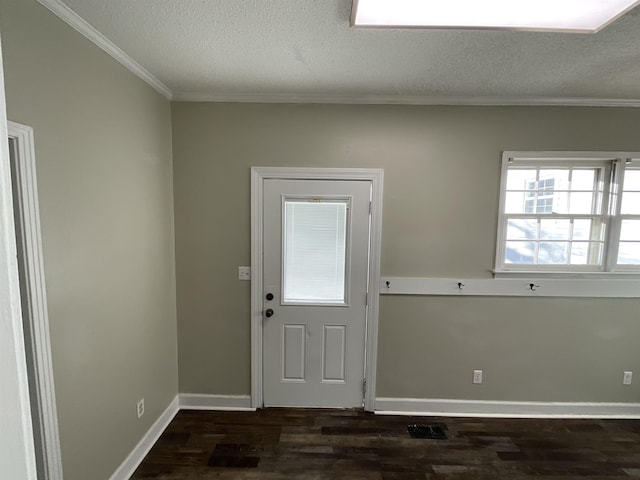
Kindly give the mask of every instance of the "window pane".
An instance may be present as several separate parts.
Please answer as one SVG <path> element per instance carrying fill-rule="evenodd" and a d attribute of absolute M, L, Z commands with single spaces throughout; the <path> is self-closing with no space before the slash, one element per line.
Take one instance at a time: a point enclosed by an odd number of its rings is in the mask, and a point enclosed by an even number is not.
<path fill-rule="evenodd" d="M 509 219 L 507 226 L 507 240 L 537 240 L 537 221 L 529 219 Z"/>
<path fill-rule="evenodd" d="M 553 201 L 552 212 L 555 213 L 559 213 L 564 214 L 568 213 L 569 201 L 568 203 L 569 196 L 568 192 L 561 192 L 557 191 L 553 193 L 553 198 L 552 196 Z"/>
<path fill-rule="evenodd" d="M 624 190 L 630 191 L 628 190 L 640 191 L 640 170 L 635 170 L 627 169 L 625 173 L 624 186 Z"/>
<path fill-rule="evenodd" d="M 285 200 L 283 271 L 284 302 L 330 303 L 345 303 L 345 287 L 347 220 L 347 201 L 338 201 L 310 202 L 302 200 Z"/>
<path fill-rule="evenodd" d="M 505 209 L 504 213 L 513 214 L 537 214 L 568 213 L 568 192 L 539 191 L 537 192 L 507 192 L 505 198 Z M 592 213 L 588 211 L 585 213 Z"/>
<path fill-rule="evenodd" d="M 581 192 L 579 193 L 571 193 L 570 200 L 570 213 L 575 214 L 584 214 L 597 213 L 593 211 L 593 193 L 585 193 Z"/>
<path fill-rule="evenodd" d="M 588 244 L 580 242 L 581 243 L 573 243 L 571 250 L 571 264 L 576 265 L 586 265 L 588 260 Z"/>
<path fill-rule="evenodd" d="M 573 223 L 573 240 L 591 240 L 591 228 L 592 220 L 588 219 L 576 219 Z"/>
<path fill-rule="evenodd" d="M 568 264 L 569 252 L 569 242 L 539 242 L 538 261 L 539 264 Z"/>
<path fill-rule="evenodd" d="M 640 193 L 636 193 L 624 192 L 622 198 L 621 214 L 640 214 Z"/>
<path fill-rule="evenodd" d="M 604 249 L 604 242 L 599 242 L 595 243 L 590 243 L 590 259 L 589 263 L 593 265 L 601 265 L 603 261 Z"/>
<path fill-rule="evenodd" d="M 640 220 L 623 220 L 621 230 L 620 240 L 634 241 L 640 241 Z"/>
<path fill-rule="evenodd" d="M 553 212 L 553 197 L 548 196 L 544 197 L 538 196 L 538 197 L 534 207 L 533 203 L 531 207 L 533 213 L 544 213 L 548 214 Z"/>
<path fill-rule="evenodd" d="M 569 240 L 570 232 L 570 219 L 542 219 L 541 224 L 540 239 Z"/>
<path fill-rule="evenodd" d="M 571 259 L 570 263 L 573 265 L 584 265 L 588 264 L 593 265 L 599 265 L 601 262 L 603 249 L 602 248 L 603 244 L 594 242 L 589 243 L 585 242 L 573 242 L 571 248 Z"/>
<path fill-rule="evenodd" d="M 533 213 L 531 212 L 525 212 L 525 196 L 524 192 L 507 192 L 505 199 L 505 213 Z M 532 201 L 535 202 L 535 199 Z"/>
<path fill-rule="evenodd" d="M 568 190 L 569 186 L 569 169 L 541 169 L 539 175 L 539 190 L 545 189 Z"/>
<path fill-rule="evenodd" d="M 527 182 L 534 181 L 536 180 L 536 170 L 508 169 L 507 176 L 507 190 L 523 190 L 527 188 Z"/>
<path fill-rule="evenodd" d="M 531 264 L 535 263 L 535 242 L 528 242 L 508 241 L 506 242 L 505 259 L 505 263 L 510 264 L 516 263 L 519 264 Z"/>
<path fill-rule="evenodd" d="M 628 265 L 636 265 L 640 264 L 640 242 L 621 242 L 619 246 L 618 260 L 617 264 Z"/>
<path fill-rule="evenodd" d="M 603 222 L 599 220 L 594 220 L 592 235 L 592 239 L 594 240 L 598 240 L 604 242 L 606 237 L 606 224 Z"/>
<path fill-rule="evenodd" d="M 575 169 L 572 171 L 571 190 L 594 190 L 595 170 L 591 169 Z"/>

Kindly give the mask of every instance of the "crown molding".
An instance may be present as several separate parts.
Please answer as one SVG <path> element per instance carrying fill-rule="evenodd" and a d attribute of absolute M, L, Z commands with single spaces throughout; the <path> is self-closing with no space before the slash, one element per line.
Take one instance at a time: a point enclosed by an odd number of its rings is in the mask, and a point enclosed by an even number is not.
<path fill-rule="evenodd" d="M 570 97 L 565 98 L 547 97 L 512 97 L 436 96 L 386 95 L 339 95 L 295 94 L 226 94 L 179 92 L 174 92 L 172 101 L 189 102 L 248 103 L 281 103 L 304 104 L 343 104 L 400 105 L 445 106 L 572 106 L 595 107 L 640 107 L 640 99 L 621 99 Z"/>
<path fill-rule="evenodd" d="M 173 95 L 171 90 L 152 74 L 134 60 L 121 49 L 66 5 L 59 0 L 36 0 L 41 4 L 74 29 L 80 33 L 138 77 L 144 81 L 166 98 L 171 100 Z"/>

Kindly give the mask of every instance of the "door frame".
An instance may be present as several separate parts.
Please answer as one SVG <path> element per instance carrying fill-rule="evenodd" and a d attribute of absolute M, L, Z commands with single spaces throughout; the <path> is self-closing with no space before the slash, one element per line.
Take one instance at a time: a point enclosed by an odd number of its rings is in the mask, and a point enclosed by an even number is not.
<path fill-rule="evenodd" d="M 372 185 L 370 247 L 368 285 L 368 305 L 366 318 L 365 365 L 364 379 L 366 386 L 364 396 L 364 408 L 368 411 L 374 411 L 375 405 L 378 335 L 382 211 L 383 183 L 384 173 L 382 169 L 338 168 L 253 167 L 251 171 L 251 393 L 251 407 L 260 409 L 263 405 L 263 264 L 263 217 L 262 206 L 264 181 L 268 179 L 309 180 L 351 180 L 370 181 Z"/>
<path fill-rule="evenodd" d="M 23 282 L 26 290 L 21 294 L 25 296 L 23 315 L 31 333 L 29 340 L 25 336 L 25 351 L 28 361 L 33 361 L 33 378 L 31 384 L 35 386 L 32 397 L 36 404 L 32 407 L 32 425 L 39 432 L 34 437 L 39 464 L 44 480 L 62 480 L 63 476 L 51 351 L 47 300 L 43 258 L 36 170 L 34 130 L 30 126 L 8 121 L 8 139 L 15 144 L 15 155 L 14 164 L 16 180 L 16 218 L 20 229 L 18 238 L 24 258 L 17 259 L 23 266 Z"/>
<path fill-rule="evenodd" d="M 0 430 L 4 433 L 0 437 L 0 467 L 3 473 L 14 478 L 36 479 L 36 468 L 31 421 L 27 372 L 24 351 L 24 337 L 22 333 L 22 321 L 14 221 L 8 137 L 5 98 L 4 71 L 2 57 L 2 48 L 0 48 L 0 137 L 0 205 L 0 331 L 0 377 L 3 383 L 2 395 L 0 395 Z"/>

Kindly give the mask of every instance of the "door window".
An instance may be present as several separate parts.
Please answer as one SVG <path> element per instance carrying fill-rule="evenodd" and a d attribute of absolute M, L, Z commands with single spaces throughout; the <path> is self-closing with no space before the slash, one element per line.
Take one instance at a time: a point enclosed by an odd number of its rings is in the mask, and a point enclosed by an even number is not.
<path fill-rule="evenodd" d="M 333 304 L 346 305 L 346 292 L 348 223 L 349 199 L 321 198 L 306 199 L 296 198 L 284 198 L 283 229 L 283 303 L 310 304 Z"/>

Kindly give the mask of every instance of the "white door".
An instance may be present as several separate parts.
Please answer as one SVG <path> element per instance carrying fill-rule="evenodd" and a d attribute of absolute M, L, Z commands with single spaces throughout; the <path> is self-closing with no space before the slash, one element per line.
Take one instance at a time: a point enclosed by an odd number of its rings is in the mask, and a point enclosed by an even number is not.
<path fill-rule="evenodd" d="M 263 199 L 263 397 L 265 406 L 330 407 L 362 407 L 366 330 L 368 262 L 369 257 L 371 181 L 299 180 L 266 179 L 264 183 Z"/>

